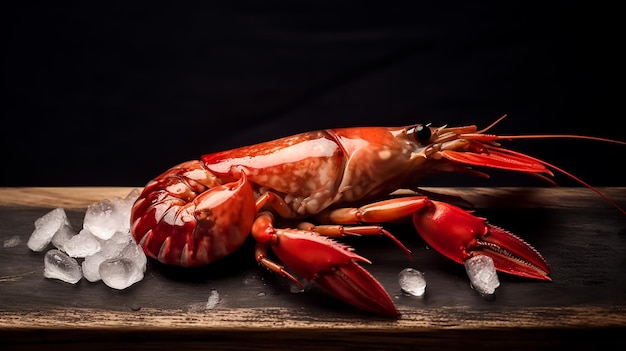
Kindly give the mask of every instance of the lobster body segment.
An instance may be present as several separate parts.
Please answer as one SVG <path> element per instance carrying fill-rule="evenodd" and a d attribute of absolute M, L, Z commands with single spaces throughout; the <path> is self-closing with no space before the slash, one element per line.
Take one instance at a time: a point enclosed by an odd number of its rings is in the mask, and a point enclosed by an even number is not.
<path fill-rule="evenodd" d="M 422 196 L 399 197 L 382 200 L 397 189 L 417 190 L 421 178 L 427 173 L 452 172 L 487 176 L 471 167 L 497 168 L 549 177 L 552 173 L 544 161 L 500 147 L 498 140 L 512 138 L 486 134 L 472 126 L 450 128 L 416 124 L 403 127 L 373 127 L 332 129 L 304 133 L 258 144 L 201 156 L 201 161 L 188 161 L 174 167 L 148 183 L 134 205 L 131 217 L 131 233 L 148 255 L 166 264 L 193 266 L 208 264 L 237 250 L 251 233 L 256 243 L 256 260 L 263 266 L 301 285 L 291 271 L 305 279 L 315 281 L 337 297 L 361 309 L 388 316 L 399 315 L 387 293 L 377 280 L 359 264 L 370 262 L 350 248 L 324 236 L 339 237 L 346 235 L 385 235 L 409 252 L 382 224 L 411 216 L 415 227 L 427 244 L 459 264 L 475 255 L 489 255 L 499 271 L 530 278 L 549 280 L 549 268 L 542 256 L 528 244 L 514 235 L 460 208 Z M 280 228 L 281 218 L 295 224 L 294 228 Z M 268 258 L 268 250 L 272 250 L 283 265 Z"/>
<path fill-rule="evenodd" d="M 281 195 L 294 211 L 294 216 L 303 217 L 316 214 L 336 203 L 354 202 L 377 196 L 384 196 L 397 189 L 399 184 L 414 184 L 428 169 L 423 161 L 414 157 L 419 148 L 403 128 L 369 127 L 325 130 L 300 134 L 258 144 L 206 155 L 201 158 L 208 170 L 222 179 L 237 179 L 243 171 L 259 191 L 271 190 Z"/>
<path fill-rule="evenodd" d="M 305 133 L 259 144 L 202 156 L 202 160 L 210 172 L 226 179 L 237 179 L 243 171 L 258 190 L 267 189 L 279 194 L 289 203 L 295 214 L 304 215 L 317 212 L 331 204 L 338 185 L 341 180 L 344 166 L 344 155 L 342 150 L 328 133 L 324 131 Z M 312 201 L 315 197 L 319 201 Z"/>

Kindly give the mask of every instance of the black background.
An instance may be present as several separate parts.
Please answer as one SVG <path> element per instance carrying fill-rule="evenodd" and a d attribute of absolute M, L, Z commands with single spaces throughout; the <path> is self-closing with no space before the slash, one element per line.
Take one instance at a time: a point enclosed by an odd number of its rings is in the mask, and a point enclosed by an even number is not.
<path fill-rule="evenodd" d="M 3 25 L 1 145 L 3 156 L 0 186 L 66 186 L 79 185 L 140 186 L 172 165 L 208 153 L 314 129 L 366 125 L 404 125 L 418 122 L 454 125 L 477 124 L 484 127 L 505 113 L 510 115 L 492 131 L 501 134 L 576 133 L 624 140 L 621 100 L 623 95 L 621 20 L 618 9 L 577 2 L 414 2 L 294 2 L 213 2 L 203 5 L 116 3 L 57 5 L 5 5 Z M 579 140 L 520 140 L 506 145 L 555 163 L 597 186 L 623 186 L 624 146 Z M 490 183 L 460 177 L 434 177 L 425 179 L 424 185 L 544 185 L 534 178 L 495 172 Z M 576 185 L 560 175 L 557 181 L 563 185 Z"/>

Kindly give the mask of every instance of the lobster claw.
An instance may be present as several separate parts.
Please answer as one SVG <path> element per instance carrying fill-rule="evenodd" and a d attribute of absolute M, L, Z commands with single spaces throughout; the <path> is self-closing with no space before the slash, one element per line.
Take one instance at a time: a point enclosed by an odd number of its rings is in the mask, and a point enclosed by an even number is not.
<path fill-rule="evenodd" d="M 497 270 L 514 275 L 542 280 L 552 280 L 548 275 L 550 271 L 547 263 L 538 251 L 520 238 L 505 230 L 487 223 L 485 219 L 474 216 L 467 211 L 447 203 L 435 201 L 427 201 L 424 207 L 413 215 L 414 225 L 427 244 L 449 258 L 462 264 L 469 258 L 476 255 L 486 255 L 492 259 Z"/>
<path fill-rule="evenodd" d="M 272 249 L 278 258 L 289 268 L 309 281 L 313 280 L 328 291 L 338 298 L 360 309 L 391 317 L 396 317 L 400 315 L 383 286 L 366 270 L 357 262 L 371 263 L 367 259 L 353 252 L 350 247 L 340 244 L 328 238 L 306 231 L 286 229 L 276 229 L 276 239 L 272 243 Z"/>

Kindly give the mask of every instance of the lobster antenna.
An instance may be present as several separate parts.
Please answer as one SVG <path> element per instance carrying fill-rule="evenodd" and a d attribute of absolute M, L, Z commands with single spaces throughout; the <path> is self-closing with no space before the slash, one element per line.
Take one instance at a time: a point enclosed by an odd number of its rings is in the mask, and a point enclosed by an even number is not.
<path fill-rule="evenodd" d="M 520 156 L 529 157 L 535 161 L 555 170 L 565 175 L 586 187 L 590 190 L 594 192 L 614 207 L 626 215 L 626 211 L 618 204 L 596 188 L 586 182 L 578 177 L 567 171 L 550 163 L 536 158 L 528 155 L 510 150 L 504 150 L 509 153 Z M 617 142 L 622 144 L 626 144 L 622 142 Z M 493 149 L 501 149 L 495 147 Z"/>
<path fill-rule="evenodd" d="M 483 129 L 479 131 L 478 131 L 475 133 L 481 134 L 487 131 L 492 128 L 501 121 L 509 115 L 505 114 L 504 114 L 495 121 Z"/>
<path fill-rule="evenodd" d="M 541 134 L 539 135 L 521 135 L 505 136 L 501 135 L 497 136 L 493 135 L 491 140 L 531 139 L 550 139 L 557 138 L 578 139 L 591 140 L 612 143 L 622 145 L 626 145 L 626 142 L 600 137 L 586 136 L 567 134 Z M 571 173 L 552 164 L 525 154 L 520 153 L 510 150 L 504 150 L 514 155 L 529 157 L 534 160 L 565 175 L 594 192 L 610 204 L 624 214 L 626 214 L 626 210 L 625 210 L 615 202 L 596 188 Z M 478 135 L 482 134 L 490 129 L 507 117 L 506 113 L 485 128 L 477 132 Z M 501 149 L 496 147 L 492 146 L 492 148 Z"/>
<path fill-rule="evenodd" d="M 536 135 L 528 135 L 498 136 L 498 139 L 504 139 L 508 140 L 515 139 L 545 139 L 549 138 L 553 139 L 555 138 L 576 139 L 580 139 L 598 141 L 617 144 L 622 145 L 626 145 L 626 142 L 607 138 L 588 136 L 579 135 L 561 134 L 540 134 Z"/>
<path fill-rule="evenodd" d="M 589 136 L 569 134 L 539 134 L 535 135 L 508 135 L 510 136 L 502 135 L 494 135 L 492 140 L 500 140 L 523 139 L 551 139 L 555 138 L 578 139 L 591 140 L 612 143 L 622 145 L 626 145 L 626 142 L 621 141 L 607 138 Z M 509 115 L 504 114 L 495 121 L 483 129 L 479 131 L 475 132 L 475 134 L 482 134 L 492 128 L 501 121 Z"/>

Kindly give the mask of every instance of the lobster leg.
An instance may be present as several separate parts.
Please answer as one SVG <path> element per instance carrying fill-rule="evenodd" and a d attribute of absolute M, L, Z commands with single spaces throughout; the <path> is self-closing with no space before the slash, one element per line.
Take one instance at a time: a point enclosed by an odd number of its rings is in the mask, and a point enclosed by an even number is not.
<path fill-rule="evenodd" d="M 261 212 L 257 217 L 252 227 L 252 234 L 258 243 L 256 257 L 258 262 L 265 267 L 284 276 L 301 285 L 297 279 L 291 275 L 281 266 L 268 259 L 266 253 L 266 249 L 269 245 L 278 258 L 288 267 L 307 280 L 313 280 L 328 291 L 338 298 L 360 309 L 392 317 L 398 317 L 399 313 L 382 285 L 357 262 L 371 263 L 366 259 L 354 253 L 351 248 L 336 242 L 329 238 L 307 231 L 295 229 L 280 229 L 273 226 L 274 218 L 270 212 Z"/>
<path fill-rule="evenodd" d="M 412 196 L 380 201 L 358 208 L 343 208 L 331 210 L 322 213 L 318 218 L 323 222 L 346 224 L 388 222 L 412 216 L 415 227 L 426 242 L 432 247 L 447 257 L 459 263 L 463 263 L 469 258 L 476 255 L 486 255 L 492 258 L 497 270 L 514 275 L 550 281 L 548 265 L 540 254 L 531 246 L 516 236 L 502 229 L 487 223 L 484 218 L 475 217 L 470 212 L 444 202 L 434 201 L 424 196 Z M 317 231 L 316 227 L 310 228 Z"/>
<path fill-rule="evenodd" d="M 308 222 L 301 222 L 297 225 L 299 229 L 314 232 L 320 235 L 331 237 L 341 237 L 345 235 L 353 235 L 357 236 L 364 235 L 385 235 L 393 241 L 412 259 L 411 251 L 399 240 L 391 233 L 379 225 L 363 225 L 355 226 L 333 225 L 318 225 Z"/>
<path fill-rule="evenodd" d="M 281 276 L 289 279 L 303 289 L 303 284 L 294 276 L 287 271 L 283 266 L 273 261 L 267 257 L 267 250 L 269 246 L 269 242 L 257 242 L 255 252 L 256 261 L 261 265 L 267 269 Z"/>

